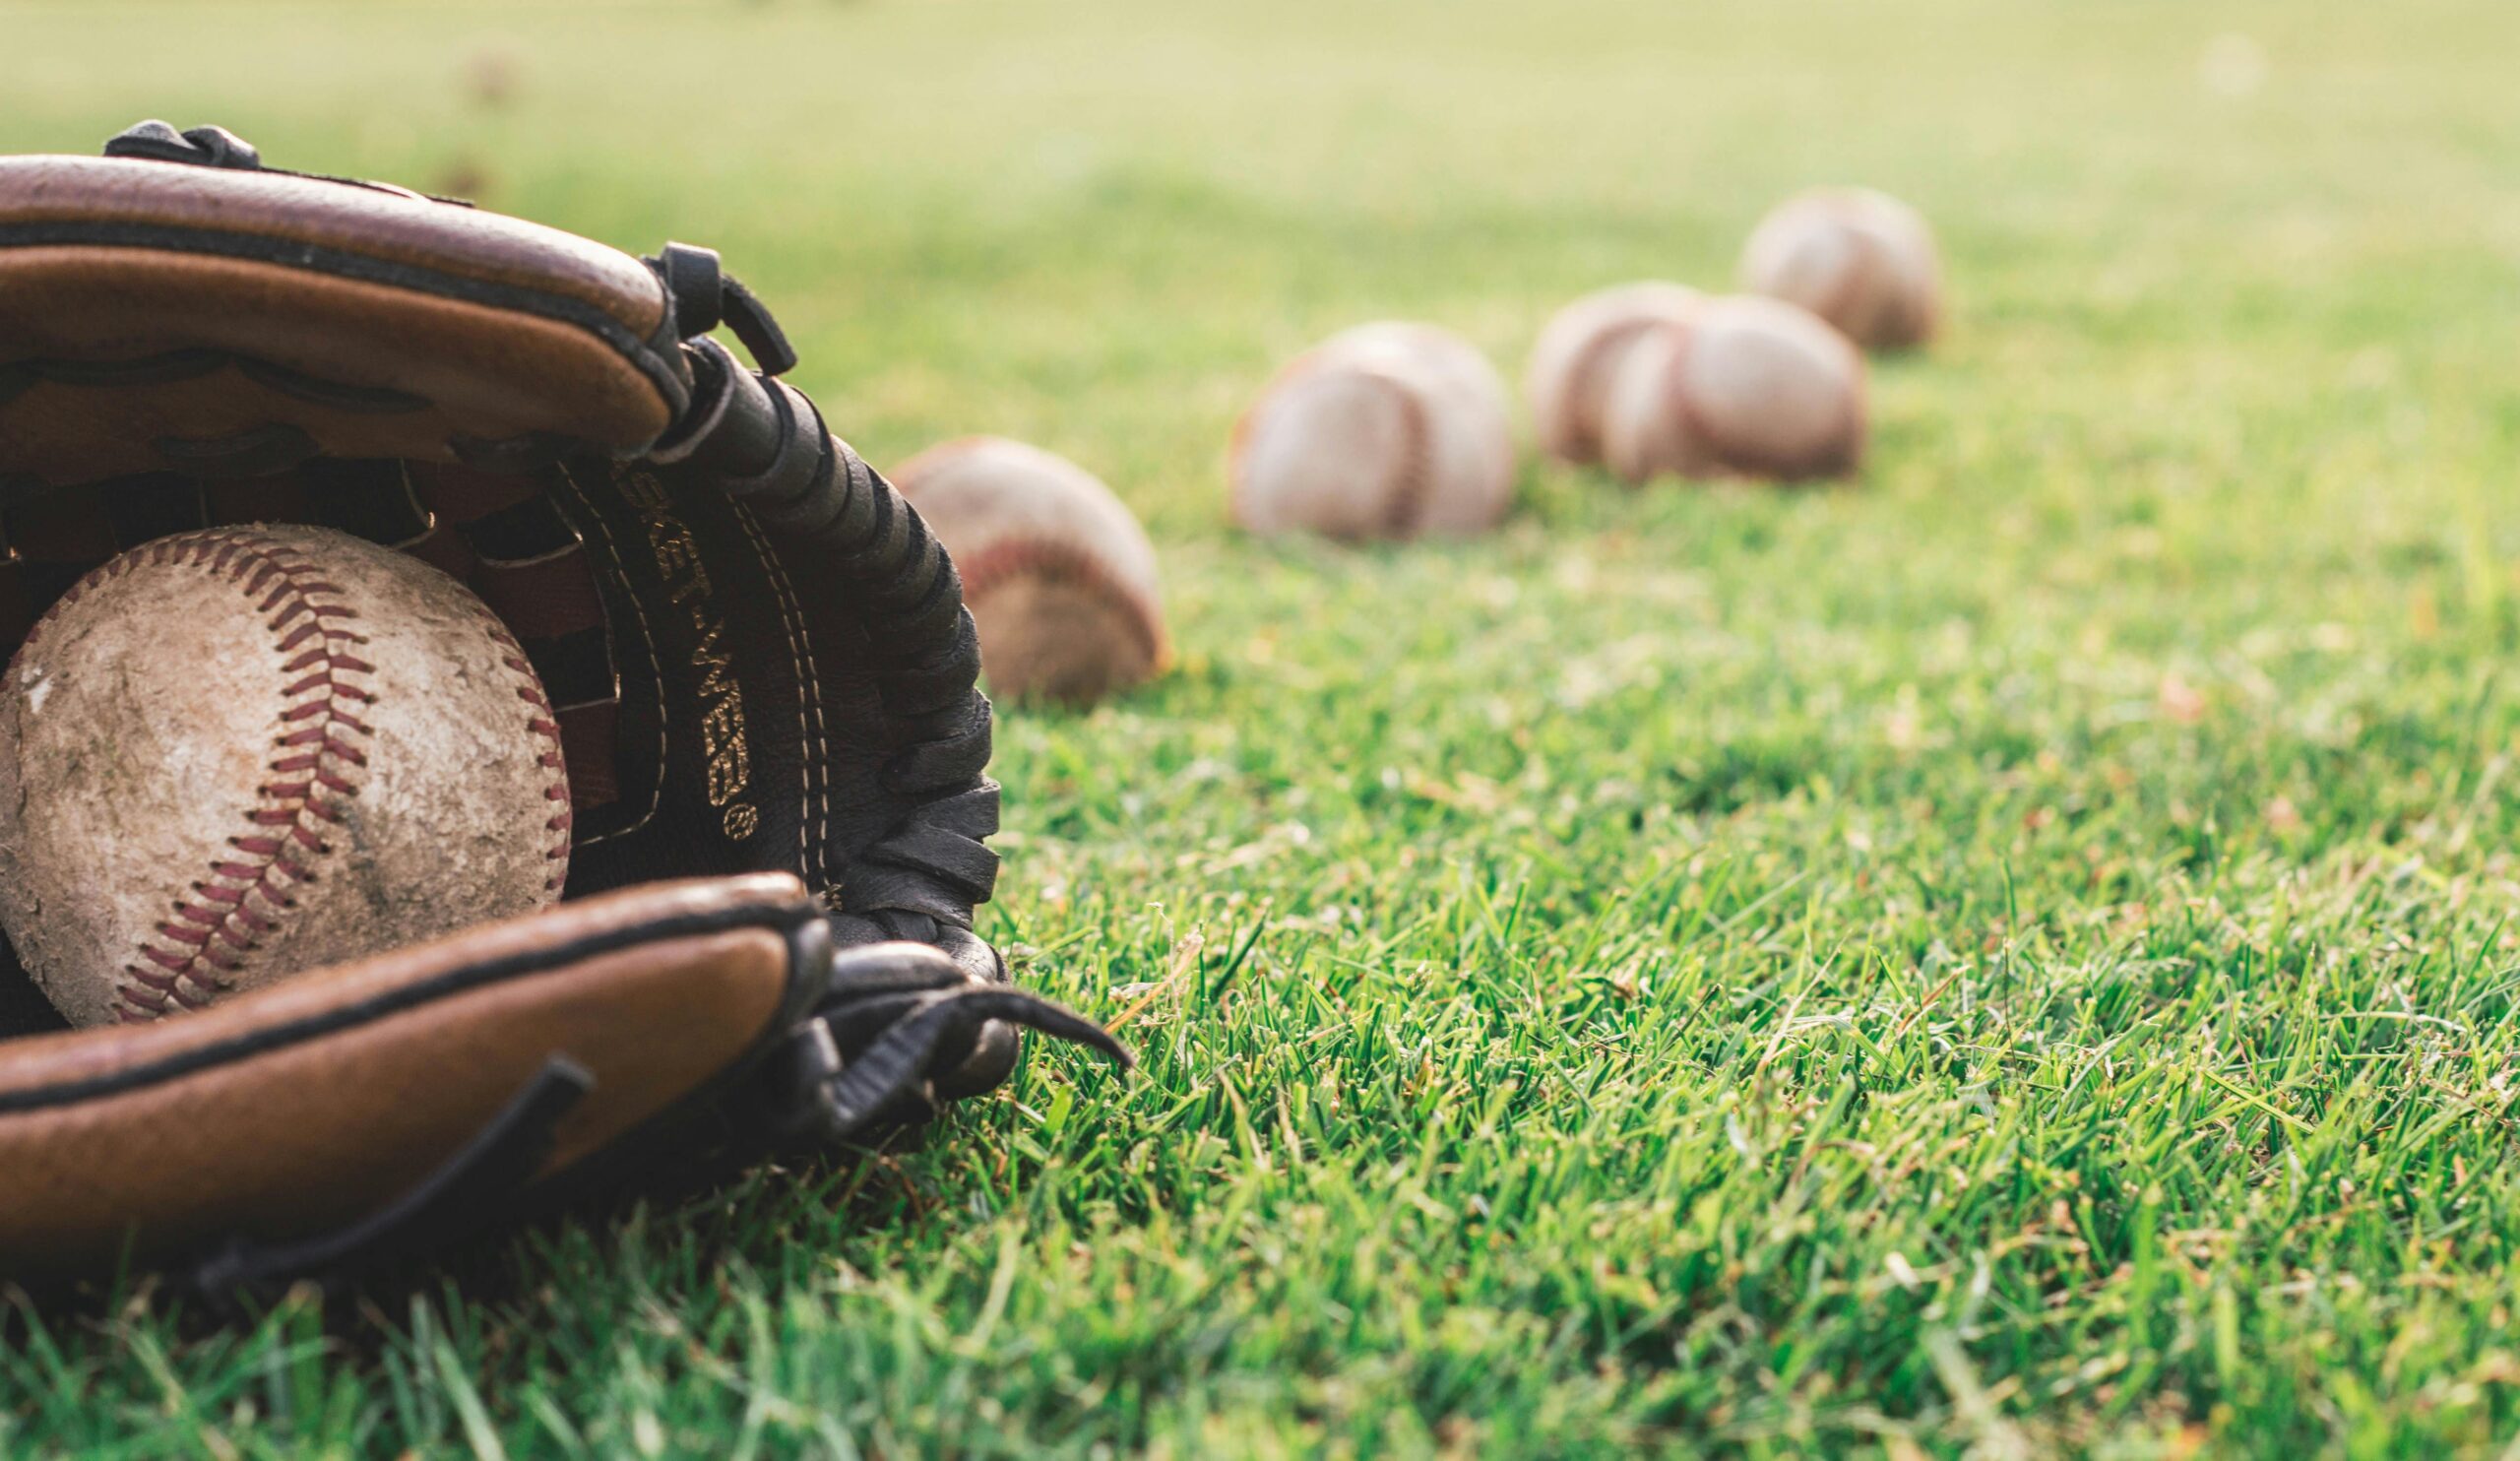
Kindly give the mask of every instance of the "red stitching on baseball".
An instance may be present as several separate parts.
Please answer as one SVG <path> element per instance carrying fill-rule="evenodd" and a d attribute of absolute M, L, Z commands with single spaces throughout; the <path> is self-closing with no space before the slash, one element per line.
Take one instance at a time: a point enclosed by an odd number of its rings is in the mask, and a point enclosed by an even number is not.
<path fill-rule="evenodd" d="M 130 1022 L 207 1004 L 232 976 L 293 902 L 280 881 L 312 882 L 316 870 L 288 855 L 290 844 L 319 856 L 329 848 L 308 823 L 335 823 L 345 814 L 340 800 L 356 795 L 366 756 L 345 736 L 365 736 L 368 727 L 339 706 L 373 704 L 374 693 L 351 680 L 373 667 L 346 651 L 365 641 L 346 625 L 358 616 L 350 606 L 318 599 L 341 591 L 284 543 L 247 529 L 217 529 L 165 538 L 98 567 L 76 583 L 27 635 L 32 645 L 63 610 L 95 588 L 140 566 L 199 568 L 237 584 L 286 654 L 313 637 L 325 641 L 316 652 L 288 661 L 283 672 L 301 676 L 281 686 L 286 723 L 315 723 L 279 739 L 277 748 L 314 747 L 268 763 L 272 773 L 297 779 L 267 782 L 259 790 L 265 800 L 244 814 L 250 826 L 285 828 L 285 836 L 237 836 L 227 840 L 238 858 L 215 859 L 204 877 L 172 901 L 172 912 L 188 927 L 165 921 L 138 946 L 115 988 L 117 1018 Z"/>
<path fill-rule="evenodd" d="M 1321 358 L 1327 347 L 1317 347 L 1294 359 L 1272 380 L 1255 403 L 1234 423 L 1228 442 L 1230 511 L 1246 528 L 1253 526 L 1249 505 L 1250 486 L 1245 460 L 1260 416 L 1285 389 L 1325 369 L 1348 369 L 1390 390 L 1401 405 L 1406 438 L 1402 471 L 1382 508 L 1383 527 L 1399 538 L 1416 537 L 1422 529 L 1423 504 L 1433 492 L 1431 427 L 1420 396 L 1407 380 L 1375 364 L 1332 365 Z"/>
<path fill-rule="evenodd" d="M 536 764 L 552 774 L 543 794 L 546 801 L 558 807 L 543 825 L 554 836 L 544 851 L 545 861 L 551 865 L 544 884 L 545 891 L 557 895 L 565 885 L 568 860 L 572 852 L 574 818 L 557 722 L 548 700 L 520 644 L 494 616 L 489 616 L 485 631 L 500 653 L 500 663 L 519 678 L 513 692 L 532 710 L 526 721 L 526 730 L 543 744 Z"/>
<path fill-rule="evenodd" d="M 1384 385 L 1399 402 L 1404 428 L 1403 464 L 1385 506 L 1385 525 L 1396 538 L 1415 538 L 1422 529 L 1426 503 L 1433 494 L 1434 472 L 1432 426 L 1423 399 L 1407 380 L 1380 369 L 1368 369 L 1359 373 Z"/>
<path fill-rule="evenodd" d="M 1694 321 L 1670 324 L 1675 346 L 1665 367 L 1662 391 L 1679 433 L 1676 448 L 1677 459 L 1665 468 L 1648 459 L 1639 484 L 1667 470 L 1685 476 L 1695 476 L 1704 469 L 1692 461 L 1693 448 L 1698 462 L 1715 463 L 1721 460 L 1714 429 L 1697 413 L 1686 375 L 1697 345 L 1697 329 Z"/>
<path fill-rule="evenodd" d="M 1661 315 L 1613 321 L 1588 336 L 1569 362 L 1554 423 L 1559 427 L 1560 449 L 1570 460 L 1600 462 L 1604 451 L 1605 423 L 1616 371 L 1612 368 L 1650 330 L 1669 322 Z"/>

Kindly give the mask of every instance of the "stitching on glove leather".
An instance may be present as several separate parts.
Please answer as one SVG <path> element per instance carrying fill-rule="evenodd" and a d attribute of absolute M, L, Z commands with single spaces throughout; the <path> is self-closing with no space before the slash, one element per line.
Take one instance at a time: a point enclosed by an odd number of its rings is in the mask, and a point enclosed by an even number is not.
<path fill-rule="evenodd" d="M 948 556 L 895 490 L 828 430 L 812 403 L 777 381 L 761 380 L 758 407 L 776 416 L 781 443 L 771 464 L 754 476 L 721 478 L 721 488 L 805 561 L 819 565 L 835 589 L 866 617 L 873 683 L 901 736 L 883 771 L 886 789 L 914 802 L 890 832 L 842 858 L 836 869 L 840 908 L 859 916 L 891 907 L 927 915 L 951 906 L 968 921 L 968 902 L 947 891 L 960 880 L 925 852 L 939 804 L 994 789 L 981 780 L 989 745 L 987 704 L 973 687 L 978 666 L 957 576 Z M 947 703 L 932 705 L 923 690 L 914 711 L 895 698 L 908 686 L 922 686 L 949 667 L 934 662 L 942 651 L 960 687 Z M 993 867 L 995 859 L 977 840 L 949 833 Z"/>
<path fill-rule="evenodd" d="M 799 603 L 786 569 L 749 507 L 740 501 L 730 503 L 732 514 L 759 557 L 775 596 L 797 686 L 800 734 L 811 748 L 803 765 L 805 785 L 799 794 L 798 830 L 798 867 L 810 886 L 820 887 L 831 879 L 828 861 L 830 806 L 828 730 L 824 720 L 822 692 Z"/>

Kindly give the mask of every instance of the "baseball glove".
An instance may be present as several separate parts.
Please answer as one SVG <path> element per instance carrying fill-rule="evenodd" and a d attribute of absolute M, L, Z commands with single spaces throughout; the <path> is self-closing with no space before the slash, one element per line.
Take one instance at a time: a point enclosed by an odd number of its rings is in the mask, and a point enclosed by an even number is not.
<path fill-rule="evenodd" d="M 673 244 L 643 260 L 563 232 L 384 185 L 276 171 L 232 134 L 146 122 L 110 142 L 104 159 L 0 158 L 0 656 L 81 576 L 124 548 L 173 533 L 246 521 L 319 523 L 408 550 L 469 584 L 524 646 L 553 704 L 574 801 L 566 903 L 296 980 L 163 1021 L 64 1032 L 13 959 L 0 968 L 0 1276 L 43 1280 L 140 1263 L 217 1286 L 329 1272 L 451 1239 L 620 1172 L 782 1141 L 846 1142 L 999 1084 L 1024 1025 L 1127 1057 L 1099 1026 L 1007 985 L 1004 963 L 970 927 L 993 881 L 997 800 L 973 625 L 953 566 L 911 510 L 778 376 L 795 362 L 770 314 L 703 249 Z M 748 371 L 711 334 L 723 325 L 753 357 Z"/>

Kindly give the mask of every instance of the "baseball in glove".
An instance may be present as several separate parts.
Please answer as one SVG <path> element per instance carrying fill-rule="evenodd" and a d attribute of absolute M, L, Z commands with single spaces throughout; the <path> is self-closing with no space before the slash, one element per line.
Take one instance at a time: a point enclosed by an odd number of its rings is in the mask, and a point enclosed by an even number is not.
<path fill-rule="evenodd" d="M 1099 1026 L 1007 985 L 1003 961 L 970 926 L 993 882 L 998 788 L 984 777 L 991 723 L 956 572 L 912 510 L 778 377 L 794 359 L 769 313 L 703 249 L 673 244 L 643 260 L 563 232 L 383 185 L 278 171 L 225 131 L 146 122 L 110 142 L 104 158 L 0 158 L 0 656 L 86 573 L 134 544 L 221 524 L 319 524 L 410 552 L 466 583 L 525 648 L 558 722 L 574 821 L 563 904 L 260 988 L 167 1020 L 65 1031 L 14 963 L 0 967 L 0 1277 L 58 1279 L 135 1263 L 188 1274 L 207 1287 L 326 1273 L 450 1239 L 618 1173 L 708 1151 L 852 1140 L 1002 1082 L 1023 1025 L 1128 1058 Z M 745 370 L 711 334 L 724 325 L 759 367 Z"/>

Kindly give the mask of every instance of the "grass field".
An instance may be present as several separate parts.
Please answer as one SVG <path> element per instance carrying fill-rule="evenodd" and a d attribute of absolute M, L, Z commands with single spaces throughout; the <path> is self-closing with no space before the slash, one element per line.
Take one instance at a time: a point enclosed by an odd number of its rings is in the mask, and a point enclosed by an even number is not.
<path fill-rule="evenodd" d="M 719 1198 L 511 1242 L 480 1293 L 441 1287 L 328 1317 L 302 1301 L 211 1328 L 147 1299 L 0 1319 L 0 1454 L 1069 1455 L 1747 1453 L 2506 1456 L 2519 1433 L 2520 863 L 2520 16 L 2504 4 L 1971 0 L 1791 4 L 789 0 L 780 4 L 6 6 L 0 149 L 85 151 L 139 115 L 226 122 L 284 164 L 443 185 L 642 251 L 671 236 L 720 245 L 801 344 L 799 382 L 879 465 L 965 430 L 1022 435 L 1089 464 L 1143 514 L 1165 554 L 1179 671 L 1101 712 L 1002 717 L 1007 872 L 982 923 L 1046 990 L 1128 1026 L 1140 1076 L 1038 1048 L 1011 1088 L 896 1158 L 760 1175 Z M 1223 438 L 1279 358 L 1356 319 L 1416 315 L 1463 330 L 1512 372 L 1549 308 L 1587 287 L 1652 274 L 1716 286 L 1765 205 L 1817 181 L 1869 181 L 1916 201 L 1942 231 L 1958 316 L 1932 354 L 1876 369 L 1874 455 L 1846 490 L 1617 489 L 1595 474 L 1529 468 L 1517 519 L 1482 542 L 1359 551 L 1249 542 L 1223 524 Z M 2265 85 L 2232 96 L 2200 81 L 2200 56 L 2227 32 L 2263 46 Z M 472 105 L 461 76 L 484 45 L 519 61 L 511 105 Z"/>

